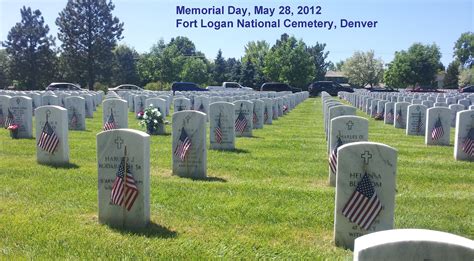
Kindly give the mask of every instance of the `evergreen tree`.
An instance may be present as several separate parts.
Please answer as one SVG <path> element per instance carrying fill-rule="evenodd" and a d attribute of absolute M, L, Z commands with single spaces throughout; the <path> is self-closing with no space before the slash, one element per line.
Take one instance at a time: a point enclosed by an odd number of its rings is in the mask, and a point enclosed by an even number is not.
<path fill-rule="evenodd" d="M 240 82 L 243 86 L 251 87 L 252 88 L 256 88 L 254 78 L 255 80 L 255 74 L 256 72 L 255 67 L 251 60 L 250 59 L 246 59 L 248 60 L 243 64 L 242 71 L 241 75 Z"/>
<path fill-rule="evenodd" d="M 311 47 L 307 48 L 307 51 L 310 55 L 313 61 L 314 65 L 314 69 L 313 77 L 312 81 L 319 81 L 324 80 L 324 78 L 329 66 L 331 65 L 331 62 L 327 62 L 326 60 L 329 54 L 329 52 L 328 51 L 324 52 L 324 50 L 326 46 L 326 44 L 321 44 L 317 42 L 316 45 Z"/>
<path fill-rule="evenodd" d="M 226 81 L 226 75 L 225 77 L 226 71 L 226 63 L 224 58 L 223 58 L 221 49 L 219 49 L 216 57 L 214 61 L 213 80 L 219 85 Z"/>
<path fill-rule="evenodd" d="M 114 56 L 112 52 L 116 45 L 118 40 L 122 38 L 123 25 L 117 17 L 113 17 L 112 12 L 115 7 L 111 1 L 101 0 L 68 0 L 66 7 L 60 12 L 56 22 L 59 31 L 58 37 L 62 42 L 62 48 L 65 68 L 68 72 L 69 80 L 79 82 L 83 84 L 87 83 L 87 86 L 92 89 L 96 81 L 109 81 Z"/>
<path fill-rule="evenodd" d="M 51 49 L 54 45 L 54 39 L 48 35 L 49 31 L 49 27 L 44 23 L 44 19 L 39 10 L 32 11 L 31 9 L 24 6 L 21 10 L 21 21 L 11 28 L 8 34 L 6 41 L 2 43 L 10 57 L 9 62 L 9 71 L 11 79 L 17 81 L 20 89 L 41 89 L 48 85 L 54 78 L 56 62 L 54 51 Z"/>
<path fill-rule="evenodd" d="M 460 63 L 458 60 L 455 60 L 449 64 L 447 69 L 443 84 L 446 88 L 458 88 L 458 82 Z"/>
<path fill-rule="evenodd" d="M 9 78 L 9 66 L 10 68 L 9 62 L 9 58 L 7 53 L 5 49 L 0 49 L 0 89 L 3 89 L 11 84 L 11 82 Z"/>

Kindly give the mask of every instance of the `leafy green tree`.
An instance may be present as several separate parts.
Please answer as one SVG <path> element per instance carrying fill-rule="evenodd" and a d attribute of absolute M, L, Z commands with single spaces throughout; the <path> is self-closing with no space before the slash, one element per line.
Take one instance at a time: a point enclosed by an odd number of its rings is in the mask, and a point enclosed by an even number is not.
<path fill-rule="evenodd" d="M 218 85 L 222 84 L 222 82 L 226 81 L 226 75 L 225 75 L 227 70 L 226 66 L 226 62 L 222 55 L 222 52 L 220 48 L 214 61 L 213 72 L 213 79 Z"/>
<path fill-rule="evenodd" d="M 460 38 L 456 41 L 454 48 L 454 56 L 460 61 L 463 66 L 470 68 L 474 65 L 474 33 L 472 32 L 468 32 L 461 34 Z"/>
<path fill-rule="evenodd" d="M 101 0 L 68 0 L 66 7 L 60 12 L 56 22 L 59 31 L 57 36 L 62 42 L 62 48 L 65 65 L 65 70 L 68 70 L 69 80 L 79 82 L 82 84 L 86 83 L 91 90 L 95 82 L 100 81 L 107 82 L 111 75 L 112 64 L 114 56 L 112 51 L 116 46 L 118 40 L 122 39 L 123 24 L 118 19 L 111 14 L 115 7 L 111 1 Z"/>
<path fill-rule="evenodd" d="M 0 89 L 2 89 L 5 87 L 9 86 L 11 83 L 10 79 L 9 78 L 9 67 L 10 67 L 9 63 L 10 63 L 8 55 L 5 49 L 0 49 Z"/>
<path fill-rule="evenodd" d="M 201 58 L 197 58 L 191 57 L 187 59 L 186 60 L 183 66 L 183 69 L 180 74 L 180 78 L 184 81 L 194 82 L 195 83 L 199 84 L 203 84 L 207 82 L 209 78 L 208 69 L 206 64 Z"/>
<path fill-rule="evenodd" d="M 139 76 L 137 69 L 137 62 L 139 55 L 134 49 L 129 47 L 125 45 L 118 45 L 114 51 L 113 81 L 115 85 L 128 83 L 129 84 L 140 84 Z"/>
<path fill-rule="evenodd" d="M 240 83 L 245 86 L 250 87 L 255 89 L 257 87 L 255 83 L 255 77 L 256 71 L 255 66 L 250 59 L 248 59 L 243 63 L 241 76 L 240 81 Z"/>
<path fill-rule="evenodd" d="M 443 67 L 440 61 L 441 55 L 439 48 L 436 44 L 430 45 L 423 45 L 419 43 L 415 43 L 406 51 L 396 52 L 394 60 L 388 65 L 388 69 L 384 76 L 384 82 L 388 85 L 394 87 L 400 87 L 405 88 L 409 86 L 415 86 L 420 85 L 423 89 L 427 86 L 433 85 L 437 72 Z"/>
<path fill-rule="evenodd" d="M 139 55 L 137 63 L 137 69 L 141 84 L 146 85 L 147 83 L 159 81 L 161 80 L 161 70 L 160 72 L 161 64 L 161 57 L 163 52 L 166 47 L 166 45 L 163 39 L 161 39 L 151 47 L 150 52 Z"/>
<path fill-rule="evenodd" d="M 51 49 L 54 45 L 54 41 L 53 37 L 48 35 L 49 31 L 49 27 L 44 23 L 44 19 L 39 10 L 32 11 L 30 7 L 23 6 L 21 10 L 21 21 L 15 24 L 8 33 L 7 40 L 1 43 L 6 49 L 9 56 L 9 71 L 11 79 L 17 81 L 19 87 L 23 89 L 41 89 L 49 84 L 53 80 L 57 62 L 54 51 Z"/>
<path fill-rule="evenodd" d="M 325 75 L 329 67 L 332 63 L 330 61 L 326 61 L 327 57 L 328 57 L 329 53 L 328 51 L 324 52 L 324 50 L 326 46 L 326 44 L 322 44 L 317 42 L 315 46 L 309 47 L 308 46 L 307 51 L 310 55 L 313 61 L 315 69 L 313 73 L 313 77 L 312 81 L 319 81 L 324 80 Z"/>
<path fill-rule="evenodd" d="M 269 44 L 265 41 L 250 41 L 245 47 L 245 52 L 244 56 L 242 60 L 242 64 L 245 64 L 249 60 L 250 60 L 255 70 L 254 77 L 255 77 L 253 81 L 255 85 L 259 86 L 268 80 L 265 77 L 264 71 L 265 63 L 265 58 L 268 53 L 270 49 Z"/>
<path fill-rule="evenodd" d="M 468 85 L 474 85 L 474 67 L 469 68 L 464 69 L 460 72 L 459 79 L 459 85 L 460 87 L 464 87 Z"/>
<path fill-rule="evenodd" d="M 383 74 L 383 61 L 380 59 L 376 59 L 373 50 L 366 52 L 362 52 L 358 51 L 353 54 L 353 56 L 347 59 L 342 67 L 342 72 L 343 70 L 345 76 L 348 77 L 350 83 L 357 86 L 363 87 L 367 85 L 373 86 L 378 84 L 382 80 Z"/>
<path fill-rule="evenodd" d="M 458 88 L 458 83 L 459 71 L 460 63 L 458 60 L 454 60 L 453 62 L 449 64 L 447 69 L 443 84 L 446 88 Z"/>
<path fill-rule="evenodd" d="M 297 87 L 306 87 L 313 77 L 313 73 L 315 69 L 314 62 L 310 54 L 305 50 L 307 49 L 305 43 L 301 40 L 298 41 L 293 37 L 286 38 L 284 34 L 281 39 L 273 46 L 265 58 L 265 65 L 264 72 L 266 77 L 272 81 L 284 82 Z"/>

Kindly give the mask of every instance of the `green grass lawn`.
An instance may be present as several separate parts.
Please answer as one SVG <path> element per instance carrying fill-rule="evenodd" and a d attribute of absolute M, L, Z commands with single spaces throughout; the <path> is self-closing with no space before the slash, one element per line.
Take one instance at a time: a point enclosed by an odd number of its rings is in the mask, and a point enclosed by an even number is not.
<path fill-rule="evenodd" d="M 235 152 L 208 151 L 208 181 L 199 181 L 171 176 L 171 136 L 152 136 L 151 141 L 151 227 L 142 231 L 122 231 L 97 223 L 97 186 L 96 135 L 101 129 L 101 106 L 92 118 L 86 120 L 87 131 L 69 131 L 70 165 L 68 169 L 36 164 L 35 139 L 11 140 L 7 130 L 0 129 L 0 259 L 24 258 L 59 259 L 180 258 L 208 258 L 349 259 L 353 256 L 351 251 L 335 247 L 333 242 L 334 188 L 328 186 L 328 169 L 321 102 L 320 98 L 306 100 L 288 115 L 259 130 L 254 130 L 254 138 L 237 138 Z M 369 124 L 369 140 L 395 147 L 398 151 L 397 189 L 395 213 L 395 228 L 422 228 L 444 231 L 474 239 L 474 163 L 455 161 L 453 157 L 453 146 L 425 146 L 423 136 L 405 136 L 404 131 L 370 119 Z M 129 127 L 139 129 L 137 122 L 130 112 Z"/>

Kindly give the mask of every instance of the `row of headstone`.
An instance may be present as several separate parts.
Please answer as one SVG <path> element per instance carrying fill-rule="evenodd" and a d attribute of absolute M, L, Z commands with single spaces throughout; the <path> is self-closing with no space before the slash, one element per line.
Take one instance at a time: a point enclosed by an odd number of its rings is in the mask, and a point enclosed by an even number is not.
<path fill-rule="evenodd" d="M 471 148 L 474 124 L 471 118 L 474 108 L 471 102 L 472 94 L 468 95 L 456 95 L 444 97 L 444 94 L 437 97 L 425 95 L 420 95 L 415 97 L 402 94 L 372 94 L 363 92 L 351 93 L 342 92 L 341 97 L 362 110 L 375 119 L 384 120 L 384 124 L 390 124 L 397 128 L 404 129 L 407 135 L 417 135 L 424 136 L 425 144 L 430 145 L 441 145 L 446 146 L 450 145 L 450 133 L 451 127 L 455 127 L 454 156 L 456 160 L 463 160 L 474 161 L 474 155 Z M 377 113 L 373 113 L 377 107 Z"/>
<path fill-rule="evenodd" d="M 97 134 L 98 183 L 99 221 L 107 225 L 129 228 L 141 228 L 146 226 L 150 219 L 150 188 L 149 181 L 150 139 L 149 135 L 139 131 L 127 129 L 112 129 Z M 177 110 L 172 116 L 172 174 L 180 177 L 207 178 L 207 145 L 206 124 L 208 117 L 206 113 L 198 110 L 186 110 Z M 251 101 L 225 102 L 214 102 L 209 105 L 210 130 L 211 149 L 229 149 L 235 147 L 235 131 L 242 128 L 244 133 L 252 130 L 253 118 L 256 105 L 258 112 L 258 116 L 264 117 L 265 101 Z M 114 116 L 122 113 L 114 110 L 120 106 L 120 110 L 127 110 L 126 101 L 112 97 L 104 99 L 104 113 L 109 107 Z M 148 98 L 148 105 L 159 106 L 159 101 Z M 237 126 L 239 117 L 248 121 L 241 126 Z"/>
<path fill-rule="evenodd" d="M 336 187 L 334 218 L 334 240 L 336 245 L 346 248 L 353 249 L 355 239 L 367 234 L 393 228 L 394 220 L 394 210 L 396 186 L 397 150 L 381 143 L 368 142 L 368 119 L 356 116 L 356 107 L 344 105 L 324 92 L 321 95 L 322 99 L 325 130 L 328 136 L 329 184 Z"/>

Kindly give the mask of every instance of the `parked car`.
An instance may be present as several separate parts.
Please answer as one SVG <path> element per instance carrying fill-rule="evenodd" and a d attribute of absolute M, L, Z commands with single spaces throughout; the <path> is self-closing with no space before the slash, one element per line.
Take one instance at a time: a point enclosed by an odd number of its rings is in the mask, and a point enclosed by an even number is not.
<path fill-rule="evenodd" d="M 272 91 L 279 92 L 286 91 L 290 91 L 294 93 L 303 91 L 299 88 L 296 88 L 289 85 L 285 83 L 271 82 L 266 83 L 262 84 L 260 91 Z"/>
<path fill-rule="evenodd" d="M 384 87 L 386 88 L 378 87 L 369 87 L 371 88 L 367 88 L 365 89 L 369 91 L 370 92 L 397 92 L 399 91 L 390 87 Z"/>
<path fill-rule="evenodd" d="M 337 96 L 337 93 L 341 91 L 352 92 L 350 93 L 354 92 L 353 88 L 343 86 L 338 83 L 331 81 L 316 81 L 318 82 L 314 82 L 308 86 L 308 92 L 309 90 L 311 96 L 317 96 L 323 91 L 325 91 L 332 96 Z"/>
<path fill-rule="evenodd" d="M 171 88 L 173 92 L 173 94 L 177 91 L 209 91 L 206 89 L 200 88 L 197 84 L 190 82 L 174 82 Z"/>
<path fill-rule="evenodd" d="M 83 89 L 78 85 L 72 83 L 58 82 L 56 83 L 52 83 L 47 86 L 45 90 L 48 91 L 82 91 Z"/>
<path fill-rule="evenodd" d="M 468 86 L 467 86 L 463 88 L 460 89 L 459 92 L 464 93 L 470 93 L 474 92 L 474 85 L 470 85 Z"/>
<path fill-rule="evenodd" d="M 108 91 L 120 92 L 121 91 L 129 91 L 134 90 L 139 91 L 143 91 L 144 89 L 138 86 L 131 84 L 123 84 L 112 88 L 108 88 Z"/>

